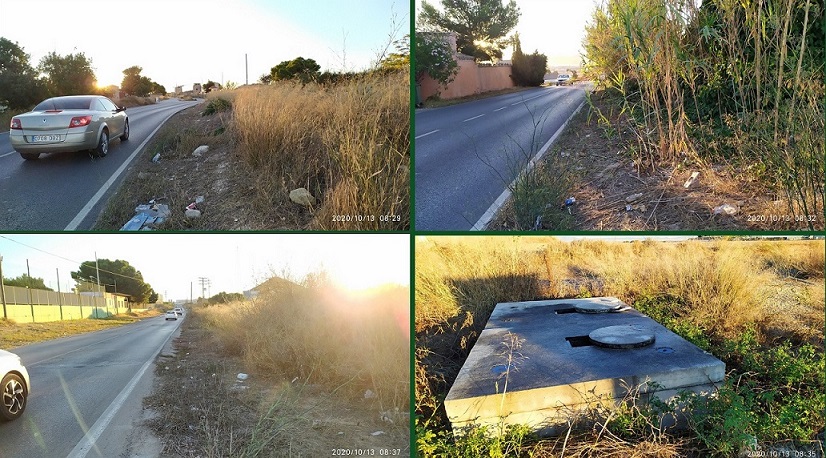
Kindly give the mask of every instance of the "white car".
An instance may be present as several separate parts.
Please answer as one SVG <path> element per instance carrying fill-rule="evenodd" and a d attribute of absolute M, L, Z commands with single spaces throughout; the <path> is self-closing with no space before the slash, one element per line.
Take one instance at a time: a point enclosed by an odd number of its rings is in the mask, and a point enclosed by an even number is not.
<path fill-rule="evenodd" d="M 0 402 L 0 419 L 8 421 L 18 418 L 25 411 L 30 390 L 30 382 L 28 373 L 26 369 L 22 364 L 18 355 L 0 349 L 0 376 L 2 376 L 2 381 L 0 381 L 0 389 L 2 397 L 2 402 Z"/>
<path fill-rule="evenodd" d="M 165 320 L 176 320 L 178 319 L 178 315 L 174 310 L 170 310 L 165 313 Z"/>
<path fill-rule="evenodd" d="M 174 312 L 179 315 L 183 315 L 183 308 L 179 307 L 177 307 L 173 309 Z"/>
<path fill-rule="evenodd" d="M 567 74 L 562 74 L 558 76 L 556 83 L 557 86 L 561 85 L 565 85 L 568 84 L 571 78 L 571 75 Z"/>

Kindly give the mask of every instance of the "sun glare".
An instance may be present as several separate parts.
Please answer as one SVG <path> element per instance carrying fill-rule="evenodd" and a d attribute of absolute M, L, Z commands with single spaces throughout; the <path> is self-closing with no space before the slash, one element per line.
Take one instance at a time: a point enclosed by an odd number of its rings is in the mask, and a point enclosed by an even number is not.
<path fill-rule="evenodd" d="M 332 279 L 339 287 L 354 292 L 364 291 L 381 287 L 385 285 L 405 285 L 409 284 L 409 264 L 402 262 L 372 263 L 368 261 L 342 267 L 329 272 Z"/>

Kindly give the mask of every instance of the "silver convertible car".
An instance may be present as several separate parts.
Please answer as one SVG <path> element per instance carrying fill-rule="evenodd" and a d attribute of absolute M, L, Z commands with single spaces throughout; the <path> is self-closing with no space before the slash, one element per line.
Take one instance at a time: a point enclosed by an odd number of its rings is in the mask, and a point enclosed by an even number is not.
<path fill-rule="evenodd" d="M 125 108 L 116 106 L 109 98 L 93 95 L 53 97 L 40 103 L 30 112 L 15 116 L 11 119 L 10 130 L 11 145 L 24 159 L 35 160 L 43 153 L 69 152 L 92 150 L 94 156 L 103 157 L 107 155 L 111 138 L 118 137 L 123 141 L 129 139 L 129 123 Z"/>

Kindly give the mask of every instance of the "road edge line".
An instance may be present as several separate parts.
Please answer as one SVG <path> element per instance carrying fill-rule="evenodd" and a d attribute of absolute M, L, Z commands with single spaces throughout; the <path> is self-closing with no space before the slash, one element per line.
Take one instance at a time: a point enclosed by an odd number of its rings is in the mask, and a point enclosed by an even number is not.
<path fill-rule="evenodd" d="M 109 425 L 137 384 L 151 364 L 155 362 L 158 355 L 180 328 L 179 325 L 177 329 L 172 331 L 169 335 L 112 402 L 84 436 L 72 450 L 66 458 L 84 458 L 96 443 L 101 435 Z"/>
<path fill-rule="evenodd" d="M 470 229 L 470 231 L 481 231 L 485 229 L 497 212 L 504 204 L 511 195 L 510 188 L 523 176 L 530 171 L 543 156 L 575 115 L 580 111 L 586 100 L 584 98 L 579 105 L 569 117 L 557 130 L 551 138 L 546 142 L 535 156 L 529 161 L 524 170 L 520 172 L 514 180 L 510 184 L 491 205 L 480 218 Z"/>
<path fill-rule="evenodd" d="M 189 108 L 189 106 L 185 106 L 178 110 L 174 111 L 161 122 L 115 172 L 93 196 L 68 225 L 64 229 L 64 231 L 75 231 L 80 224 L 88 215 L 94 206 L 100 201 L 103 196 L 131 163 L 158 131 L 171 117 L 184 109 Z"/>

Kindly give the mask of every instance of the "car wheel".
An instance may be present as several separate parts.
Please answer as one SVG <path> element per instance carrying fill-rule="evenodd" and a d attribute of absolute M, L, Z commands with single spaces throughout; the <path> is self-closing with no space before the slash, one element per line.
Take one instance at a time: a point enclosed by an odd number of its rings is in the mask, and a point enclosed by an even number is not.
<path fill-rule="evenodd" d="M 121 141 L 125 141 L 129 139 L 130 130 L 129 125 L 129 123 L 128 118 L 125 122 L 124 130 L 123 134 L 119 137 Z"/>
<path fill-rule="evenodd" d="M 25 153 L 21 152 L 20 154 L 23 159 L 28 160 L 36 160 L 40 157 L 40 153 Z"/>
<path fill-rule="evenodd" d="M 2 402 L 0 402 L 0 418 L 7 420 L 13 420 L 19 417 L 24 412 L 27 403 L 28 391 L 26 386 L 21 377 L 16 374 L 10 373 L 5 376 L 0 383 L 0 388 L 2 388 Z"/>
<path fill-rule="evenodd" d="M 94 156 L 101 158 L 105 157 L 108 153 L 109 145 L 109 139 L 108 132 L 105 128 L 101 133 L 97 146 L 94 150 Z"/>

